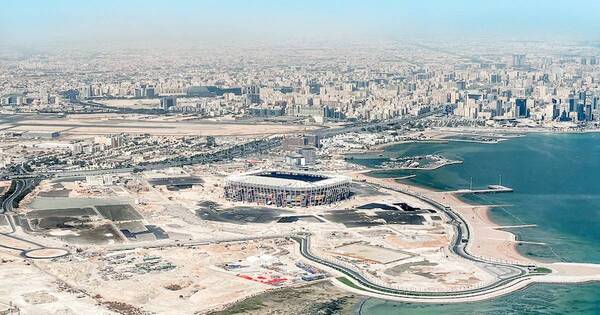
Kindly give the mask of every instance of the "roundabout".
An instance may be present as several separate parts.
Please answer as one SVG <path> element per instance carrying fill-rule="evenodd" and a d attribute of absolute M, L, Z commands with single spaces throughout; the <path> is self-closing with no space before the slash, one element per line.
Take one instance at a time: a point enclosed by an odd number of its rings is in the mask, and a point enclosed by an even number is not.
<path fill-rule="evenodd" d="M 50 259 L 63 257 L 69 255 L 70 253 L 68 250 L 60 248 L 40 248 L 34 249 L 24 251 L 20 254 L 24 257 L 32 259 Z"/>

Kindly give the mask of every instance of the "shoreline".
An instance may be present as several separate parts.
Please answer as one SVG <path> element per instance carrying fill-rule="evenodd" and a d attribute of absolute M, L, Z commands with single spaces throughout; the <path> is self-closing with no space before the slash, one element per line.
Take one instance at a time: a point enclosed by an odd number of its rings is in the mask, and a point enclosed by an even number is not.
<path fill-rule="evenodd" d="M 494 222 L 490 215 L 491 207 L 483 204 L 479 204 L 465 201 L 457 195 L 451 194 L 445 194 L 443 190 L 437 190 L 429 186 L 403 182 L 398 182 L 395 177 L 378 177 L 370 176 L 373 172 L 382 171 L 380 169 L 365 167 L 366 171 L 360 172 L 359 178 L 369 183 L 369 178 L 392 186 L 422 194 L 438 202 L 449 206 L 462 217 L 473 230 L 471 237 L 472 239 L 467 246 L 467 249 L 477 256 L 482 256 L 493 260 L 499 258 L 503 261 L 511 261 L 523 264 L 542 264 L 546 262 L 528 257 L 518 251 L 517 247 L 519 243 L 518 235 L 512 232 L 503 229 L 499 223 Z M 419 141 L 405 141 L 389 143 L 384 145 L 385 147 L 407 143 L 421 142 L 430 143 L 450 143 L 450 141 L 444 139 L 434 138 L 447 135 L 449 131 L 438 130 L 438 133 L 434 133 L 431 140 Z M 490 249 L 490 244 L 494 244 L 495 251 Z M 499 141 L 492 143 L 484 143 L 487 144 L 497 144 L 504 141 Z M 500 257 L 495 257 L 493 254 L 501 253 Z M 445 164 L 435 169 L 448 165 Z M 502 140 L 510 140 L 510 138 L 506 138 Z M 487 239 L 487 242 L 481 241 Z"/>
<path fill-rule="evenodd" d="M 472 204 L 460 199 L 457 195 L 448 194 L 425 187 L 398 182 L 393 178 L 380 178 L 369 176 L 368 173 L 353 173 L 352 176 L 358 180 L 376 184 L 385 187 L 390 187 L 413 192 L 421 194 L 439 203 L 448 205 L 457 213 L 462 216 L 472 230 L 471 239 L 467 247 L 473 255 L 484 257 L 491 260 L 498 260 L 506 262 L 513 262 L 526 265 L 535 264 L 542 264 L 546 262 L 536 260 L 523 255 L 517 249 L 518 240 L 517 235 L 509 231 L 500 229 L 502 226 L 496 223 L 490 218 L 489 213 L 490 207 L 485 205 Z"/>
<path fill-rule="evenodd" d="M 510 282 L 496 290 L 492 290 L 477 296 L 453 297 L 442 298 L 435 301 L 414 297 L 400 297 L 367 290 L 351 281 L 356 287 L 349 286 L 336 278 L 331 281 L 334 285 L 355 293 L 384 300 L 411 303 L 437 304 L 452 303 L 467 303 L 484 300 L 492 299 L 517 292 L 535 284 L 580 284 L 600 281 L 600 264 L 586 263 L 551 262 L 540 261 L 523 255 L 517 249 L 518 239 L 516 234 L 503 229 L 489 217 L 489 206 L 481 205 L 472 205 L 455 195 L 438 192 L 422 187 L 399 183 L 392 178 L 374 178 L 359 171 L 352 173 L 353 178 L 385 188 L 402 190 L 417 194 L 434 201 L 451 207 L 452 211 L 460 215 L 470 229 L 469 240 L 466 248 L 472 256 L 489 261 L 524 266 L 535 266 L 550 269 L 551 273 L 541 275 L 531 274 Z"/>
<path fill-rule="evenodd" d="M 425 132 L 434 133 L 433 138 L 422 140 L 408 140 L 394 141 L 376 145 L 369 150 L 363 150 L 366 152 L 358 153 L 354 152 L 354 153 L 343 154 L 343 156 L 357 154 L 365 154 L 368 152 L 379 151 L 391 146 L 410 143 L 438 143 L 461 142 L 466 142 L 488 144 L 496 144 L 514 138 L 526 136 L 528 134 L 548 134 L 552 135 L 561 134 L 581 134 L 600 133 L 600 129 L 584 130 L 554 130 L 545 128 L 537 129 L 516 129 L 512 130 L 492 128 L 491 129 L 468 128 L 463 130 L 441 129 L 432 129 Z M 517 134 L 518 135 L 507 135 L 500 140 L 492 142 L 472 140 L 467 140 L 436 138 L 437 137 L 448 134 L 473 133 L 476 132 L 481 132 Z"/>
<path fill-rule="evenodd" d="M 483 237 L 489 239 L 488 243 L 475 245 L 472 240 L 467 247 L 474 255 L 473 247 L 485 254 L 490 254 L 488 247 L 490 243 L 494 243 L 498 251 L 502 253 L 502 259 L 512 260 L 529 264 L 544 264 L 549 262 L 525 256 L 517 248 L 520 241 L 518 235 L 508 230 L 503 229 L 501 225 L 492 219 L 490 213 L 492 206 L 464 200 L 460 195 L 446 194 L 440 199 L 437 195 L 445 192 L 423 184 L 409 183 L 396 181 L 413 178 L 416 174 L 400 177 L 380 177 L 372 176 L 375 172 L 396 171 L 429 171 L 455 164 L 462 164 L 463 160 L 458 163 L 447 163 L 434 168 L 412 169 L 408 168 L 392 169 L 382 169 L 363 166 L 364 170 L 358 173 L 363 176 L 358 180 L 369 182 L 368 178 L 374 179 L 410 191 L 420 193 L 442 204 L 447 204 L 463 217 L 469 226 L 473 228 L 472 238 L 476 240 L 476 235 L 481 235 L 482 226 L 502 233 L 483 233 Z M 394 142 L 378 145 L 383 149 L 395 145 L 411 143 L 449 143 L 454 141 L 449 139 L 439 138 L 450 134 L 462 133 L 460 131 L 440 130 L 431 130 L 431 139 L 422 141 L 414 140 Z M 562 134 L 573 134 L 600 133 L 600 129 L 584 131 L 565 131 L 531 130 L 527 132 L 521 132 L 517 137 L 524 137 L 530 134 L 547 134 L 551 135 Z M 513 138 L 509 137 L 496 142 L 462 141 L 455 142 L 462 142 L 489 144 L 497 144 Z M 499 132 L 502 130 L 492 129 L 488 132 Z M 511 248 L 510 252 L 503 252 L 504 248 Z M 489 258 L 494 258 L 492 254 Z M 350 162 L 357 165 L 361 164 Z"/>
<path fill-rule="evenodd" d="M 517 292 L 537 283 L 556 284 L 573 284 L 595 282 L 600 281 L 600 264 L 564 262 L 560 260 L 549 261 L 534 257 L 530 257 L 519 251 L 519 244 L 528 242 L 520 240 L 518 234 L 505 228 L 510 226 L 503 226 L 492 219 L 490 210 L 494 205 L 481 204 L 473 200 L 466 200 L 459 194 L 450 194 L 441 189 L 437 190 L 425 184 L 408 183 L 399 181 L 394 177 L 377 177 L 372 173 L 375 169 L 364 166 L 364 170 L 352 172 L 352 177 L 359 181 L 375 184 L 383 188 L 393 189 L 410 192 L 451 208 L 453 212 L 460 216 L 469 229 L 469 240 L 465 248 L 472 256 L 489 261 L 524 266 L 535 266 L 551 270 L 549 274 L 539 275 L 531 274 L 513 282 L 502 289 L 495 292 L 490 291 L 478 297 L 471 297 L 448 299 L 436 303 L 451 303 L 470 302 L 495 298 Z M 402 297 L 397 297 L 374 292 L 367 292 L 366 295 L 386 300 L 415 303 L 433 303 L 427 300 Z M 337 286 L 344 287 L 357 293 L 361 291 L 337 281 L 333 281 Z M 545 134 L 555 135 L 555 132 L 545 132 Z M 443 136 L 442 132 L 432 136 Z"/>
<path fill-rule="evenodd" d="M 374 150 L 380 150 L 384 152 L 386 148 L 392 146 L 401 144 L 416 143 L 446 143 L 450 142 L 448 140 L 440 139 L 428 139 L 424 140 L 410 140 L 394 141 L 377 145 L 367 151 L 371 152 Z"/>
<path fill-rule="evenodd" d="M 329 280 L 335 286 L 348 292 L 352 292 L 364 297 L 357 302 L 356 307 L 370 298 L 376 298 L 389 301 L 430 304 L 451 303 L 465 303 L 493 299 L 518 292 L 534 284 L 570 284 L 594 282 L 600 281 L 600 264 L 551 262 L 543 261 L 528 257 L 518 251 L 519 240 L 517 234 L 505 229 L 491 218 L 490 212 L 491 206 L 478 204 L 474 201 L 464 200 L 460 195 L 450 194 L 427 187 L 409 183 L 399 182 L 394 178 L 383 178 L 373 177 L 370 173 L 374 170 L 363 166 L 363 169 L 346 172 L 357 181 L 369 183 L 389 189 L 397 188 L 421 195 L 444 205 L 450 206 L 453 212 L 458 213 L 471 230 L 467 250 L 473 256 L 480 257 L 489 261 L 502 262 L 524 266 L 534 265 L 551 269 L 551 273 L 542 275 L 538 274 L 531 274 L 515 280 L 497 289 L 488 291 L 483 294 L 476 296 L 453 297 L 449 296 L 434 301 L 416 297 L 404 297 L 389 295 L 378 292 L 370 291 L 366 288 L 355 283 L 351 278 L 346 278 L 356 286 L 353 287 L 335 277 Z M 336 270 L 320 265 L 324 270 L 328 270 L 333 274 L 340 274 Z"/>
<path fill-rule="evenodd" d="M 422 167 L 410 167 L 388 168 L 369 168 L 369 171 L 365 172 L 365 174 L 376 172 L 399 171 L 431 171 L 439 169 L 443 167 L 444 167 L 457 164 L 462 164 L 463 162 L 464 161 L 456 160 L 450 160 L 448 161 L 434 166 Z"/>

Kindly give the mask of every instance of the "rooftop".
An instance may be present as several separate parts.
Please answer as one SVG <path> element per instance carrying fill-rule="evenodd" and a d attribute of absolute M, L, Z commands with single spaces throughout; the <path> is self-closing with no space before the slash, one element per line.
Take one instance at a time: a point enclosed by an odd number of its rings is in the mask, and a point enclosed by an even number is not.
<path fill-rule="evenodd" d="M 242 184 L 261 185 L 276 186 L 290 188 L 315 188 L 347 182 L 351 180 L 349 177 L 340 175 L 332 175 L 320 173 L 300 171 L 276 170 L 263 170 L 261 171 L 257 171 L 232 175 L 227 177 L 226 181 L 239 183 Z"/>

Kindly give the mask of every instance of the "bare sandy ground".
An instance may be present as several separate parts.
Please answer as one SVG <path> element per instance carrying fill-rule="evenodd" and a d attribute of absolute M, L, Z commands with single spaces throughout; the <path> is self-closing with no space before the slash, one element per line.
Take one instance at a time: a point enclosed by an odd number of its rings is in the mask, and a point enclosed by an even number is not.
<path fill-rule="evenodd" d="M 18 132 L 28 131 L 37 132 L 58 131 L 65 135 L 97 135 L 126 133 L 171 136 L 184 136 L 188 135 L 203 136 L 244 136 L 282 134 L 302 132 L 314 129 L 314 127 L 299 125 L 269 124 L 265 123 L 258 124 L 224 123 L 205 121 L 164 121 L 134 120 L 99 118 L 95 119 L 64 119 L 42 120 L 25 120 L 14 124 L 6 130 Z"/>
<path fill-rule="evenodd" d="M 495 224 L 488 215 L 489 208 L 470 205 L 451 194 L 437 192 L 425 188 L 404 184 L 388 178 L 375 178 L 362 174 L 365 172 L 356 172 L 352 174 L 354 179 L 361 180 L 380 185 L 384 187 L 401 189 L 421 194 L 433 200 L 449 206 L 465 220 L 471 229 L 471 237 L 468 249 L 472 254 L 489 260 L 507 262 L 517 264 L 542 266 L 551 269 L 552 273 L 545 275 L 525 278 L 508 288 L 477 297 L 458 299 L 451 299 L 437 302 L 462 302 L 486 299 L 510 293 L 536 282 L 547 283 L 579 283 L 593 281 L 600 281 L 600 264 L 572 263 L 547 263 L 534 260 L 519 253 L 516 247 L 516 236 L 509 232 L 496 229 L 500 226 Z M 407 299 L 378 296 L 382 298 L 401 300 Z M 335 285 L 341 286 L 340 282 Z"/>
<path fill-rule="evenodd" d="M 373 293 L 367 293 L 368 296 L 389 300 L 408 302 L 429 303 L 465 303 L 496 298 L 501 296 L 510 294 L 536 283 L 554 283 L 573 284 L 594 281 L 600 281 L 600 265 L 595 264 L 554 263 L 545 266 L 552 268 L 553 273 L 542 276 L 529 277 L 513 282 L 511 286 L 506 286 L 498 290 L 475 296 L 441 298 L 434 300 L 430 300 L 419 298 L 405 298 Z M 353 293 L 365 295 L 364 291 L 348 286 L 335 279 L 331 282 L 338 287 Z"/>
<path fill-rule="evenodd" d="M 5 254 L 0 252 L 0 290 L 0 303 L 8 304 L 10 302 L 16 303 L 19 307 L 22 314 L 118 314 L 98 306 L 92 298 L 78 294 L 58 285 L 55 278 L 31 264 L 27 263 L 20 257 Z"/>
<path fill-rule="evenodd" d="M 537 262 L 524 256 L 516 250 L 516 239 L 514 234 L 506 231 L 494 229 L 499 226 L 490 220 L 487 207 L 474 207 L 451 194 L 441 193 L 424 188 L 405 184 L 397 182 L 393 179 L 374 178 L 360 173 L 353 173 L 354 178 L 381 185 L 381 186 L 406 190 L 421 194 L 443 204 L 450 206 L 456 212 L 463 217 L 469 226 L 472 232 L 471 238 L 468 249 L 474 255 L 494 260 L 498 260 L 523 264 L 532 264 Z"/>

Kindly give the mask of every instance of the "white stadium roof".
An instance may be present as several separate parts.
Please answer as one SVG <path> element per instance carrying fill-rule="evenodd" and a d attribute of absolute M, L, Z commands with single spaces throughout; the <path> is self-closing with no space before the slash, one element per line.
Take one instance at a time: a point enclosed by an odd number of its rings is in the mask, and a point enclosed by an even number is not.
<path fill-rule="evenodd" d="M 299 189 L 315 189 L 347 183 L 351 181 L 350 177 L 342 175 L 334 175 L 319 173 L 300 171 L 278 170 L 262 170 L 260 171 L 256 171 L 232 175 L 226 178 L 226 182 L 250 185 L 255 186 L 266 186 L 282 188 Z M 274 173 L 272 172 L 279 173 L 290 174 L 302 176 L 316 176 L 323 177 L 323 179 L 313 182 L 291 179 L 262 176 L 259 174 L 263 174 Z"/>

